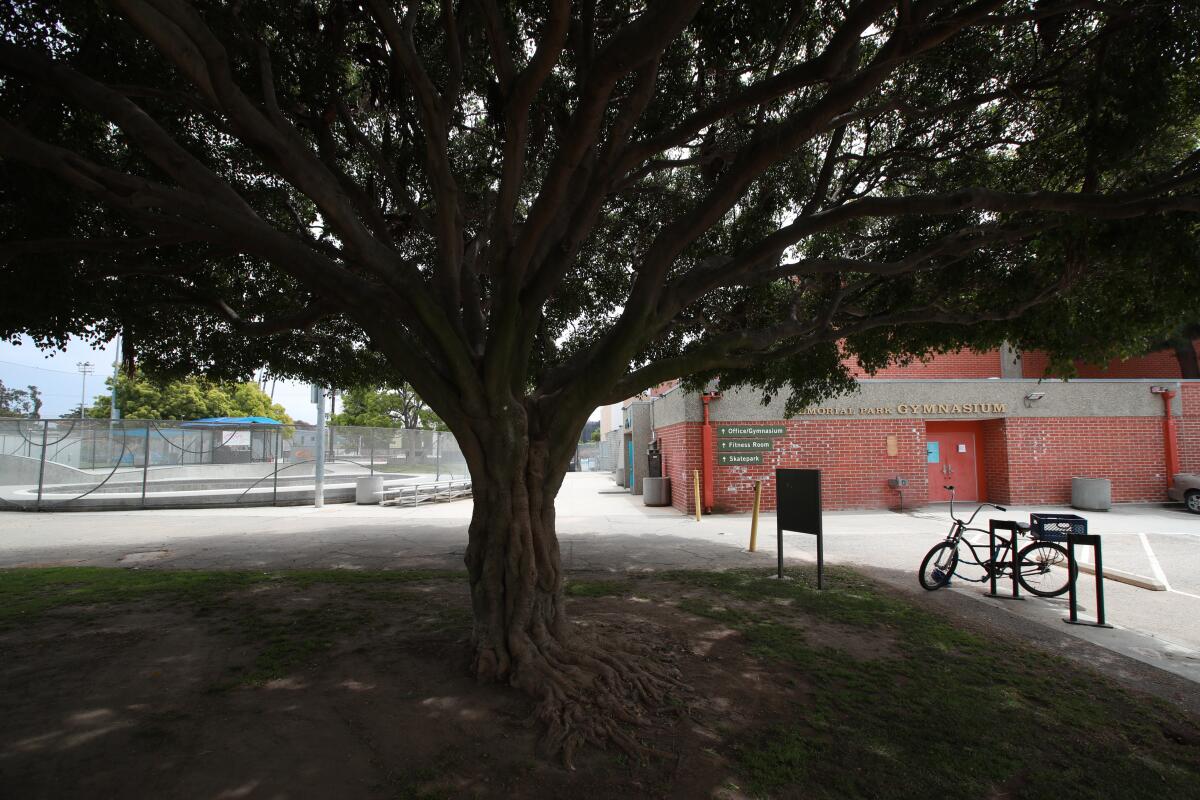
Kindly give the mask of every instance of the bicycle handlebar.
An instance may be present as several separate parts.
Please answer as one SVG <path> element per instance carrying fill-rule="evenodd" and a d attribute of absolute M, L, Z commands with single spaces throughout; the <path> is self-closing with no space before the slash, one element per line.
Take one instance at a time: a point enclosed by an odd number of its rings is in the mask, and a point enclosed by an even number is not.
<path fill-rule="evenodd" d="M 950 492 L 950 514 L 952 518 L 964 526 L 968 526 L 972 524 L 975 518 L 982 509 L 989 506 L 1003 512 L 1007 511 L 1006 507 L 991 503 L 981 503 L 974 511 L 969 519 L 964 522 L 958 519 L 954 514 L 954 500 L 955 486 L 945 484 L 943 488 Z"/>

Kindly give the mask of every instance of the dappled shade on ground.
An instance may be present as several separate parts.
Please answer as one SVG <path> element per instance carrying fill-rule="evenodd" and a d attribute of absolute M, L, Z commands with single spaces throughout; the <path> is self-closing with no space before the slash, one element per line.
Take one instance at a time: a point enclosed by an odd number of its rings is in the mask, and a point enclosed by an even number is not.
<path fill-rule="evenodd" d="M 67 569 L 0 571 L 0 765 L 0 784 L 19 798 L 80 796 L 173 797 L 550 797 L 1185 797 L 1200 784 L 1200 728 L 1195 720 L 1064 661 L 1006 641 L 989 640 L 893 598 L 853 572 L 832 569 L 829 591 L 815 592 L 805 571 L 782 583 L 757 572 L 680 572 L 638 576 L 576 575 L 567 585 L 572 619 L 602 639 L 630 639 L 680 670 L 684 685 L 635 732 L 660 756 L 641 765 L 614 751 L 584 750 L 571 773 L 540 753 L 529 699 L 508 687 L 478 685 L 468 677 L 470 613 L 465 581 L 459 573 L 342 571 L 275 573 Z"/>

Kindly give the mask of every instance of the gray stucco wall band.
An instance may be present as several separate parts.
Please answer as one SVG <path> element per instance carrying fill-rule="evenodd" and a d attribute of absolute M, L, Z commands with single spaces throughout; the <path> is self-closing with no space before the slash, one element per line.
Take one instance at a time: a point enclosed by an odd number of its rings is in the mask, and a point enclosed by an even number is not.
<path fill-rule="evenodd" d="M 863 381 L 855 393 L 827 400 L 794 418 L 810 420 L 853 419 L 982 419 L 1004 417 L 1162 417 L 1163 407 L 1160 396 L 1151 392 L 1152 385 L 1178 389 L 1178 381 L 1110 382 L 980 380 L 971 381 Z M 710 414 L 714 421 L 776 420 L 784 418 L 785 393 L 763 405 L 760 392 L 752 389 L 726 391 L 711 405 Z M 668 416 L 655 407 L 656 426 L 665 427 Z M 1183 410 L 1178 393 L 1173 402 L 1173 411 L 1178 416 Z M 1039 400 L 1026 400 L 1026 396 L 1035 392 L 1044 394 Z M 703 415 L 698 409 L 689 421 L 699 421 Z M 675 409 L 689 404 L 675 400 Z M 701 405 L 697 395 L 695 406 Z"/>
<path fill-rule="evenodd" d="M 651 403 L 647 401 L 635 401 L 623 411 L 629 424 L 624 430 L 623 447 L 627 447 L 627 443 L 631 437 L 633 448 L 633 480 L 630 490 L 632 494 L 638 495 L 642 494 L 642 483 L 648 468 L 648 450 L 651 437 Z"/>
<path fill-rule="evenodd" d="M 687 392 L 677 387 L 653 400 L 654 408 L 654 428 L 660 429 L 679 422 L 694 421 L 702 417 L 702 404 L 699 393 Z"/>

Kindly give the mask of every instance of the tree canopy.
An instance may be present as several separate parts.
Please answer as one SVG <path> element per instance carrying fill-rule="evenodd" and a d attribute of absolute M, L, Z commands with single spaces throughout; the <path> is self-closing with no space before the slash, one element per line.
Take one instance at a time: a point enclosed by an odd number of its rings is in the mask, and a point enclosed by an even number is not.
<path fill-rule="evenodd" d="M 450 421 L 509 377 L 521 393 L 619 399 L 662 378 L 691 374 L 819 393 L 845 385 L 835 341 L 873 365 L 890 355 L 1008 339 L 1069 357 L 1103 358 L 1133 340 L 1157 339 L 1197 287 L 1195 217 L 1164 212 L 1196 209 L 1197 8 L 1185 2 L 701 2 L 389 3 L 238 4 L 129 0 L 6 5 L 1 48 L 4 276 L 24 288 L 4 299 L 5 334 L 23 331 L 53 342 L 70 333 L 125 331 L 129 347 L 154 368 L 244 376 L 265 362 L 277 373 L 351 385 L 364 375 L 408 378 Z"/>
<path fill-rule="evenodd" d="M 384 427 L 415 429 L 427 428 L 436 429 L 445 427 L 440 420 L 409 385 L 403 384 L 398 388 L 376 389 L 365 387 L 352 388 L 342 393 L 342 411 L 330 417 L 329 422 L 334 425 Z"/>
<path fill-rule="evenodd" d="M 37 386 L 29 385 L 25 389 L 9 388 L 0 380 L 0 417 L 23 417 L 36 419 L 40 417 L 40 412 L 42 404 L 41 393 Z"/>
<path fill-rule="evenodd" d="M 219 417 L 262 416 L 289 424 L 293 422 L 281 405 L 275 403 L 253 382 L 218 382 L 202 376 L 194 376 L 183 379 L 154 378 L 143 375 L 133 377 L 123 374 L 118 378 L 117 393 L 121 415 L 127 419 L 186 420 Z M 112 378 L 106 381 L 110 394 L 97 396 L 92 407 L 85 412 L 90 418 L 110 418 Z"/>

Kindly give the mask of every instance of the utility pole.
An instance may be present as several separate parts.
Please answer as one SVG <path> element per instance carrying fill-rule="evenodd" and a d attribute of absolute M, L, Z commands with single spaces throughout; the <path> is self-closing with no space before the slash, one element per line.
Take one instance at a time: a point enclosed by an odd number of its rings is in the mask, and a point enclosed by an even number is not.
<path fill-rule="evenodd" d="M 121 412 L 118 403 L 118 386 L 122 344 L 121 335 L 117 334 L 115 344 L 112 379 L 112 384 L 110 408 L 110 420 L 115 421 L 121 419 Z"/>
<path fill-rule="evenodd" d="M 85 416 L 86 384 L 86 377 L 94 371 L 94 365 L 90 362 L 77 362 L 76 366 L 82 377 L 81 394 L 81 400 L 79 416 L 82 421 Z"/>
<path fill-rule="evenodd" d="M 324 478 L 325 466 L 325 436 L 326 432 L 325 415 L 325 391 L 323 387 L 313 386 L 313 392 L 317 406 L 317 415 L 316 430 L 317 438 L 314 493 L 314 505 L 318 508 L 323 507 Z"/>

